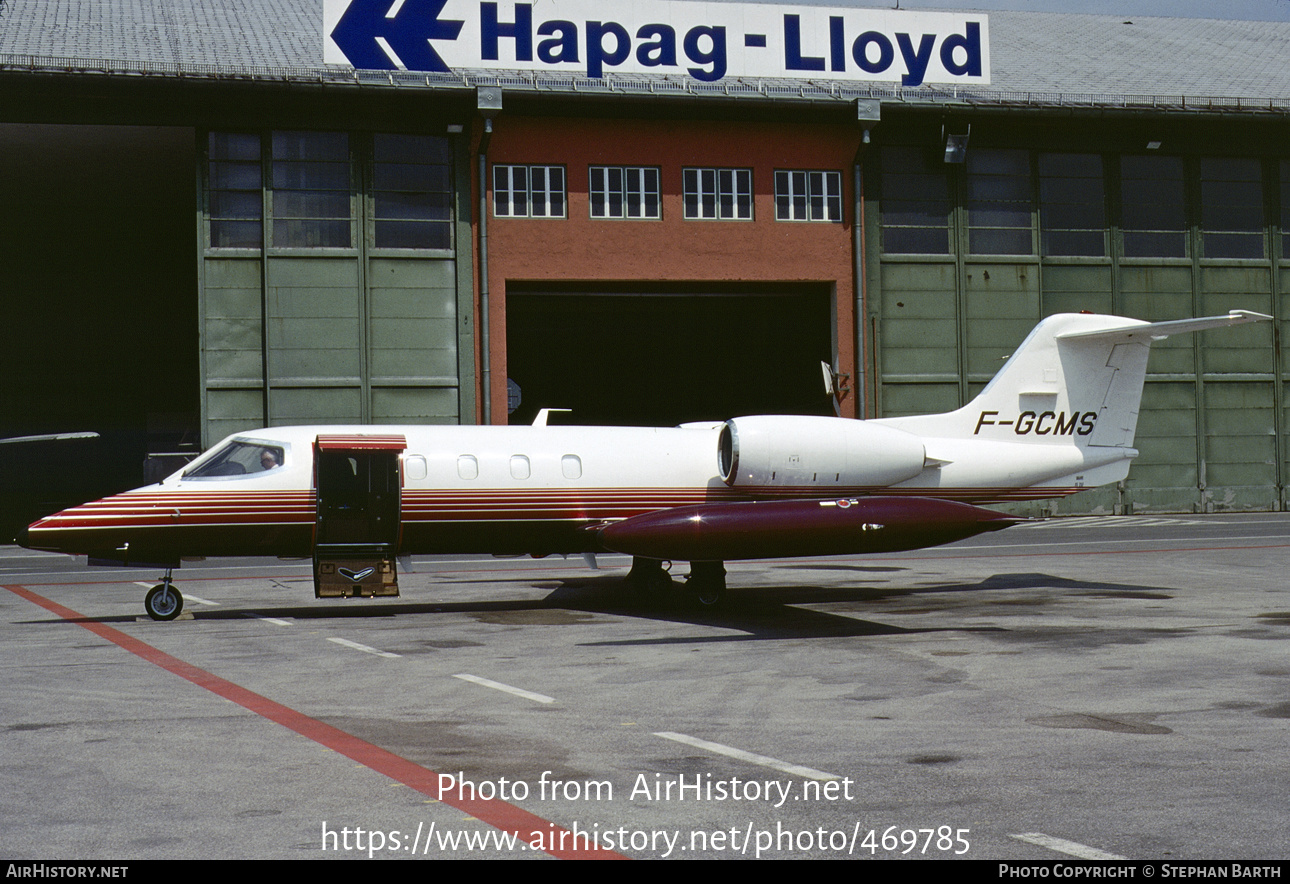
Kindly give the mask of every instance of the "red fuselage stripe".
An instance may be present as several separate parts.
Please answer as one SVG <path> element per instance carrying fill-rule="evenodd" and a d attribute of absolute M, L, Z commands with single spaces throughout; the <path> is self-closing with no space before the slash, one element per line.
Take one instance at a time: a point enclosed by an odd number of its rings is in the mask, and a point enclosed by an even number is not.
<path fill-rule="evenodd" d="M 759 487 L 735 489 L 647 489 L 625 488 L 584 489 L 406 490 L 402 497 L 402 518 L 405 523 L 501 521 L 591 521 L 619 519 L 679 506 L 764 499 L 810 499 L 872 495 L 875 489 L 791 487 Z M 313 492 L 194 492 L 128 493 L 65 510 L 34 523 L 31 530 L 33 538 L 45 530 L 146 528 L 174 526 L 277 526 L 311 524 L 317 517 Z M 882 496 L 924 497 L 978 504 L 1027 501 L 1067 496 L 1084 488 L 1049 488 L 893 489 L 881 489 Z"/>

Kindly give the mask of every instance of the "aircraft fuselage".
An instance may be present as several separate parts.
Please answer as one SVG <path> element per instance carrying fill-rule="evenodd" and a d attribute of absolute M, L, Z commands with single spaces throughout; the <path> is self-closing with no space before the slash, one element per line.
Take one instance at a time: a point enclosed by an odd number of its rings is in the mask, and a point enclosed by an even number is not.
<path fill-rule="evenodd" d="M 993 489 L 929 488 L 919 482 L 893 486 L 848 483 L 815 475 L 808 483 L 732 485 L 720 475 L 721 424 L 710 428 L 394 426 L 364 428 L 406 440 L 398 459 L 400 492 L 397 554 L 480 553 L 544 555 L 607 551 L 597 529 L 647 513 L 701 505 L 794 500 L 849 500 L 873 495 L 910 496 L 909 511 L 932 515 L 912 498 L 936 497 L 970 502 L 994 498 Z M 159 483 L 65 510 L 32 524 L 21 542 L 29 547 L 132 562 L 169 563 L 187 557 L 247 555 L 310 556 L 316 543 L 319 516 L 314 444 L 321 435 L 356 432 L 354 427 L 291 427 L 260 430 L 234 436 L 183 471 Z M 230 442 L 282 451 L 281 466 L 231 475 L 201 475 L 203 466 Z M 925 531 L 901 544 L 902 549 L 928 541 L 945 526 L 928 524 Z M 796 518 L 786 510 L 776 532 L 791 535 Z M 920 447 L 917 472 L 923 471 Z"/>

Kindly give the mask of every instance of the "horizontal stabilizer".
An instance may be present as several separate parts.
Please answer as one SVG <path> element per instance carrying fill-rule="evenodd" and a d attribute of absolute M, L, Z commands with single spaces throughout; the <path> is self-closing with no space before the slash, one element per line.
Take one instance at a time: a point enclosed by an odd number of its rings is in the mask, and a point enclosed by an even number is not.
<path fill-rule="evenodd" d="M 97 432 L 70 432 L 66 433 L 47 434 L 1 438 L 0 444 L 16 444 L 46 442 L 59 442 L 77 440 L 97 439 L 101 437 Z"/>
<path fill-rule="evenodd" d="M 1056 335 L 1057 340 L 1083 339 L 1120 336 L 1125 335 L 1147 335 L 1152 340 L 1160 340 L 1176 334 L 1186 334 L 1213 328 L 1225 327 L 1253 322 L 1270 321 L 1273 317 L 1252 311 L 1242 310 L 1231 310 L 1228 315 L 1148 323 L 1137 322 L 1120 326 L 1082 331 L 1063 332 Z"/>

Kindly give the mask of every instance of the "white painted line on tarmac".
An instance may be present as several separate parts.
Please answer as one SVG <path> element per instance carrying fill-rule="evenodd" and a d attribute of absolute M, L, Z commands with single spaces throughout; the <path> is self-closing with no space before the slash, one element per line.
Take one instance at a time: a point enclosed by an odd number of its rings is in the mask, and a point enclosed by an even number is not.
<path fill-rule="evenodd" d="M 1058 852 L 1084 859 L 1095 860 L 1124 860 L 1128 858 L 1074 842 L 1058 838 L 1041 833 L 1010 834 L 1013 839 L 1043 847 Z"/>
<path fill-rule="evenodd" d="M 1026 523 L 1018 526 L 1030 529 L 1037 528 L 1112 528 L 1117 529 L 1145 527 L 1212 526 L 1217 523 L 1191 519 L 1163 517 L 1115 516 L 1089 516 L 1085 517 L 1058 518 Z"/>
<path fill-rule="evenodd" d="M 200 597 L 194 595 L 184 594 L 185 603 L 190 602 L 203 605 L 214 606 L 219 606 L 220 603 Z M 136 581 L 135 580 L 134 585 L 150 589 L 160 584 L 150 582 Z"/>
<path fill-rule="evenodd" d="M 293 622 L 277 618 L 271 617 L 254 613 L 247 613 L 245 612 L 241 615 L 247 618 L 256 619 L 270 624 L 287 627 L 292 626 Z"/>
<path fill-rule="evenodd" d="M 482 686 L 487 687 L 537 702 L 547 704 L 555 702 L 554 698 L 488 679 L 468 674 L 463 673 L 454 675 L 455 678 Z"/>
<path fill-rule="evenodd" d="M 395 653 L 380 650 L 339 637 L 329 637 L 328 641 L 356 650 L 382 657 L 389 658 L 398 658 L 402 656 Z"/>
<path fill-rule="evenodd" d="M 1290 534 L 1225 536 L 1215 534 L 1203 536 L 1167 537 L 1128 539 L 1110 539 L 1100 538 L 1096 541 L 1098 548 L 1105 551 L 1106 547 L 1147 544 L 1170 544 L 1167 549 L 1149 549 L 1137 551 L 1142 554 L 1178 551 L 1178 544 L 1189 543 L 1205 545 L 1186 548 L 1189 551 L 1257 549 L 1250 541 L 1282 541 L 1275 546 L 1284 546 L 1290 539 Z M 1055 547 L 1088 546 L 1094 545 L 1092 540 L 1076 541 L 1044 541 L 1036 543 L 1015 544 L 983 544 L 961 547 L 932 547 L 911 551 L 911 553 L 929 553 L 942 551 L 948 553 L 966 553 L 968 557 L 979 557 L 1000 550 L 1018 549 L 1035 551 L 1031 555 L 1045 555 L 1042 550 Z M 1133 554 L 1133 549 L 1124 551 Z"/>
<path fill-rule="evenodd" d="M 777 770 L 796 776 L 818 780 L 840 780 L 842 776 L 794 764 L 777 759 L 752 753 L 732 747 L 673 732 L 657 732 L 653 735 L 722 755 Z"/>

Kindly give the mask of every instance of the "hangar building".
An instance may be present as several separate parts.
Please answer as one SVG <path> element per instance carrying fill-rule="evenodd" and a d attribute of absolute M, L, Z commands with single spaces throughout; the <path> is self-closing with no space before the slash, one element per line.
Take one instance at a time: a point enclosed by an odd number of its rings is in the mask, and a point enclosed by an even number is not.
<path fill-rule="evenodd" d="M 0 3 L 0 254 L 9 337 L 0 359 L 6 391 L 0 436 L 92 429 L 104 437 L 92 450 L 53 457 L 59 482 L 10 456 L 0 503 L 13 512 L 141 484 L 147 456 L 203 448 L 231 432 L 268 424 L 530 422 L 539 407 L 570 407 L 572 423 L 665 424 L 768 412 L 887 416 L 952 409 L 972 398 L 1042 315 L 1082 309 L 1159 321 L 1245 308 L 1275 315 L 1277 322 L 1173 339 L 1154 348 L 1137 442 L 1142 454 L 1123 487 L 1087 491 L 1047 508 L 1064 512 L 1279 510 L 1287 505 L 1286 366 L 1275 343 L 1290 312 L 1290 69 L 1283 62 L 1290 24 L 1030 13 L 932 13 L 768 3 L 644 3 L 648 24 L 607 21 L 615 5 L 418 0 L 6 0 Z M 755 58 L 783 44 L 788 70 L 759 69 Z M 824 393 L 822 361 L 839 391 Z"/>

